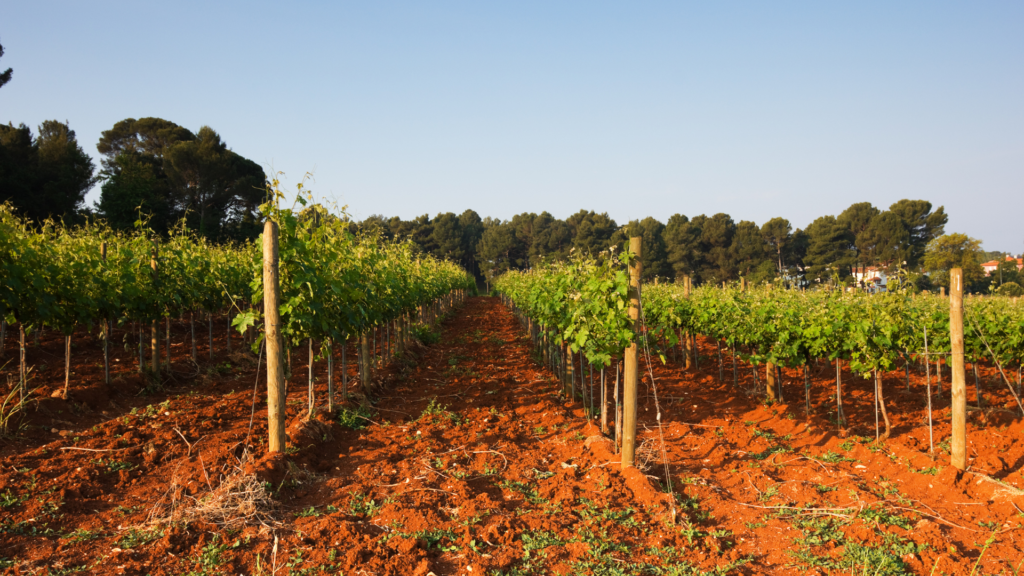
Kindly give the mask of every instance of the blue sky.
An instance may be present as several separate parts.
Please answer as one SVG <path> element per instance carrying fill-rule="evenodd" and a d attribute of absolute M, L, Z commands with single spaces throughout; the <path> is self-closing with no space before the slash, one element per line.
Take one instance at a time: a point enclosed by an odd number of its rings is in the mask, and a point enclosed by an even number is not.
<path fill-rule="evenodd" d="M 882 208 L 901 198 L 923 198 L 945 207 L 951 218 L 947 229 L 980 238 L 988 250 L 1024 251 L 1024 2 L 875 2 L 289 2 L 68 2 L 0 0 L 0 40 L 7 52 L 0 65 L 14 68 L 14 80 L 0 91 L 0 121 L 36 125 L 47 119 L 67 120 L 92 155 L 101 132 L 126 117 L 159 116 L 190 128 L 211 125 L 236 152 L 285 173 L 290 184 L 312 170 L 314 192 L 348 207 L 357 219 L 378 213 L 408 217 L 472 208 L 484 216 L 506 218 L 523 211 L 546 211 L 563 218 L 582 208 L 607 212 L 621 224 L 633 218 L 723 213 L 760 223 L 779 215 L 801 228 L 822 214 L 837 214 L 851 203 L 867 200 Z"/>

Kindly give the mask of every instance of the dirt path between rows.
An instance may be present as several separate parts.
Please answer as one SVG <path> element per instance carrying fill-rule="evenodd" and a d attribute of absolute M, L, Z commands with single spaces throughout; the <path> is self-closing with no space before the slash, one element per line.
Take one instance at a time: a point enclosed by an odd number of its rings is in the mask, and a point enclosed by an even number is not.
<path fill-rule="evenodd" d="M 1015 574 L 1020 565 L 1024 501 L 1019 494 L 1023 427 L 1019 418 L 972 422 L 973 460 L 1004 486 L 969 473 L 960 479 L 940 460 L 930 460 L 917 399 L 892 394 L 897 437 L 878 447 L 865 438 L 864 383 L 849 382 L 851 417 L 860 427 L 841 437 L 827 419 L 803 415 L 803 402 L 766 406 L 719 378 L 713 345 L 703 341 L 704 363 L 700 372 L 655 362 L 641 387 L 640 440 L 657 453 L 657 406 L 649 394 L 652 374 L 658 389 L 673 491 L 668 493 L 663 466 L 654 461 L 646 473 L 620 470 L 613 446 L 586 417 L 581 403 L 560 398 L 554 376 L 534 362 L 525 333 L 497 298 L 473 298 L 442 326 L 439 343 L 413 350 L 381 372 L 374 410 L 359 413 L 355 397 L 332 416 L 323 411 L 307 422 L 304 354 L 294 354 L 288 405 L 292 446 L 285 457 L 246 460 L 265 451 L 266 407 L 260 399 L 266 389 L 252 357 L 218 358 L 181 387 L 138 397 L 144 381 L 124 378 L 114 390 L 97 393 L 96 375 L 76 383 L 68 402 L 47 397 L 62 381 L 39 379 L 45 410 L 33 415 L 33 427 L 0 443 L 0 568 L 6 574 L 437 574 L 753 574 L 866 573 L 971 574 Z M 814 407 L 828 415 L 828 369 L 814 384 Z M 326 395 L 325 361 L 315 363 L 318 406 Z"/>

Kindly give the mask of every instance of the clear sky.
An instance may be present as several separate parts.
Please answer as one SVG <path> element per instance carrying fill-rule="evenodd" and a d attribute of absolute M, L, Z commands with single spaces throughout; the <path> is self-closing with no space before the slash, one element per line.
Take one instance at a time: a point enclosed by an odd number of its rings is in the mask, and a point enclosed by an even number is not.
<path fill-rule="evenodd" d="M 470 209 L 494 218 L 545 210 L 562 219 L 582 208 L 607 212 L 621 224 L 633 218 L 723 213 L 760 223 L 779 215 L 801 228 L 822 214 L 837 214 L 851 203 L 867 200 L 882 208 L 901 198 L 927 199 L 950 213 L 948 229 L 980 238 L 987 250 L 1024 251 L 1024 2 L 1009 2 L 510 2 L 189 2 L 0 0 L 0 42 L 7 49 L 0 66 L 15 68 L 13 81 L 0 90 L 0 121 L 36 125 L 47 119 L 67 120 L 93 157 L 100 132 L 127 117 L 161 116 L 193 130 L 210 124 L 237 153 L 286 173 L 291 184 L 307 171 L 315 172 L 314 192 L 348 206 L 356 219 L 379 213 L 404 217 Z"/>

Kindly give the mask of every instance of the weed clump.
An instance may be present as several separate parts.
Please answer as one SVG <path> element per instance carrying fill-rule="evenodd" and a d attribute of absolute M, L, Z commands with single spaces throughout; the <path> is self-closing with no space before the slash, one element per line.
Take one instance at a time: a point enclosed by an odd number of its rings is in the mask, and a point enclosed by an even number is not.
<path fill-rule="evenodd" d="M 372 423 L 372 418 L 375 414 L 372 410 L 366 407 L 360 406 L 354 409 L 346 407 L 340 409 L 336 418 L 339 425 L 352 430 L 360 430 L 365 428 Z"/>

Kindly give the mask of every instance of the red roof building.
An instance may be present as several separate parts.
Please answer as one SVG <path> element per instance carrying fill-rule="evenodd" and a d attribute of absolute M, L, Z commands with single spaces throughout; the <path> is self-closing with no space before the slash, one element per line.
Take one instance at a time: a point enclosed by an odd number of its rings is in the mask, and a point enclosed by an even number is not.
<path fill-rule="evenodd" d="M 1000 261 L 996 260 L 991 260 L 993 261 L 986 262 L 981 265 L 987 275 L 990 275 L 997 270 Z M 1006 256 L 1005 261 L 1015 262 L 1019 272 L 1024 266 L 1024 258 L 1019 258 L 1015 259 L 1010 256 Z"/>

